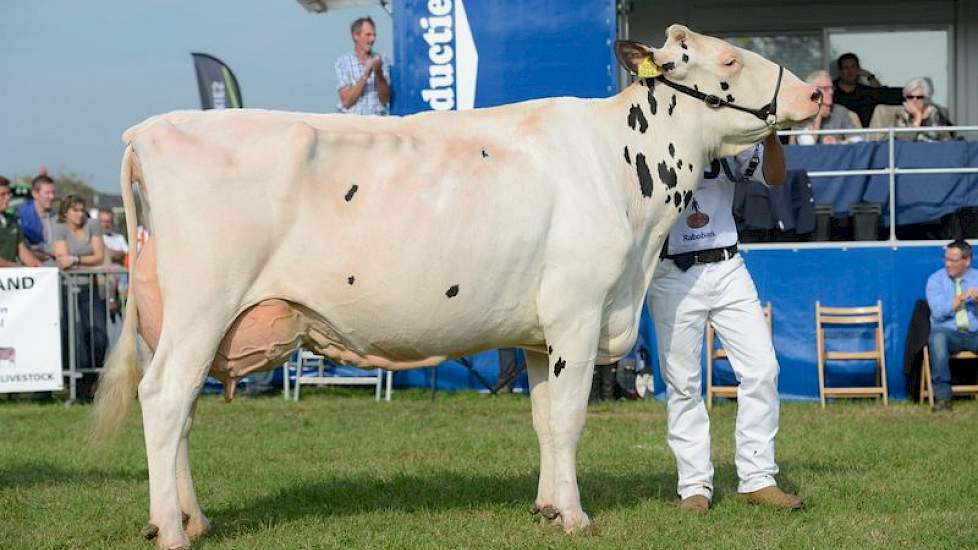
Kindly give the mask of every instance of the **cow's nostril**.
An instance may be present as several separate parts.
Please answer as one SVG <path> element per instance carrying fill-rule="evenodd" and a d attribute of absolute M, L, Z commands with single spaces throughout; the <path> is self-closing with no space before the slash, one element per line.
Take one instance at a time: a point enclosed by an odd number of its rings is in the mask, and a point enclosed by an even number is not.
<path fill-rule="evenodd" d="M 820 90 L 816 88 L 810 97 L 811 101 L 819 103 L 821 103 L 823 98 L 823 94 L 822 94 L 821 90 Z"/>

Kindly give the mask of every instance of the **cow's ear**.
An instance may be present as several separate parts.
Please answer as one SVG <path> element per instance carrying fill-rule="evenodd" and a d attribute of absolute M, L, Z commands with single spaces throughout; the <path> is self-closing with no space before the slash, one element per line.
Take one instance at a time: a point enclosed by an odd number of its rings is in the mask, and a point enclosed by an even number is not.
<path fill-rule="evenodd" d="M 632 74 L 644 78 L 652 78 L 659 75 L 661 71 L 654 62 L 653 57 L 653 49 L 647 45 L 637 42 L 620 40 L 615 42 L 615 53 L 620 65 Z"/>

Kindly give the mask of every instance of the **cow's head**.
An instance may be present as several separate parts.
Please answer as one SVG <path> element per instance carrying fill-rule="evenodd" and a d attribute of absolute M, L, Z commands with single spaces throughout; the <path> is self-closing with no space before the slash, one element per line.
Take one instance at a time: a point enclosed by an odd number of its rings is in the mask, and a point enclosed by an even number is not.
<path fill-rule="evenodd" d="M 803 82 L 792 73 L 754 53 L 734 46 L 723 40 L 695 33 L 680 24 L 667 28 L 667 40 L 661 49 L 655 49 L 639 42 L 619 41 L 616 45 L 616 56 L 626 69 L 642 78 L 657 78 L 656 86 L 671 86 L 676 94 L 688 96 L 697 108 L 712 111 L 711 116 L 702 118 L 704 129 L 715 134 L 718 142 L 715 150 L 720 157 L 737 153 L 746 146 L 759 142 L 772 130 L 803 124 L 818 112 L 821 96 L 817 88 Z"/>

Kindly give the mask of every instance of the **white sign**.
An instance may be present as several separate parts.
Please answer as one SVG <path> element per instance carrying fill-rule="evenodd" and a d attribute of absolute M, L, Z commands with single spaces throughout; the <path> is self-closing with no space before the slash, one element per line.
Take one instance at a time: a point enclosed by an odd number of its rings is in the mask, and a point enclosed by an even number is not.
<path fill-rule="evenodd" d="M 57 268 L 0 268 L 0 393 L 43 391 L 54 391 L 63 389 L 59 303 L 59 273 Z"/>

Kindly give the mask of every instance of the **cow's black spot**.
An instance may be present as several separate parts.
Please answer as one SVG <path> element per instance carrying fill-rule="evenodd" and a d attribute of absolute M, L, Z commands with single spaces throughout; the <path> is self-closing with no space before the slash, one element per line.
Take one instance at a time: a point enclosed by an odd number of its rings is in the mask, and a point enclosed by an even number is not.
<path fill-rule="evenodd" d="M 683 193 L 683 209 L 686 209 L 693 196 L 693 192 L 692 190 L 688 190 Z"/>
<path fill-rule="evenodd" d="M 665 201 L 665 204 L 670 204 L 671 202 L 672 196 L 667 194 Z"/>
<path fill-rule="evenodd" d="M 726 97 L 727 102 L 733 103 L 735 101 L 734 96 L 733 96 L 729 94 Z"/>
<path fill-rule="evenodd" d="M 640 133 L 645 133 L 648 127 L 648 123 L 642 110 L 639 105 L 634 104 L 629 108 L 628 124 L 633 130 L 637 128 Z"/>
<path fill-rule="evenodd" d="M 352 276 L 349 276 L 347 280 L 348 284 L 352 286 L 353 285 L 355 281 L 355 277 L 351 275 Z"/>
<path fill-rule="evenodd" d="M 565 368 L 566 364 L 566 363 L 563 359 L 559 357 L 555 365 L 554 370 L 555 377 L 559 377 L 560 372 Z"/>
<path fill-rule="evenodd" d="M 481 152 L 483 158 L 488 158 L 489 156 L 489 155 L 486 150 L 483 149 Z"/>
<path fill-rule="evenodd" d="M 678 159 L 677 164 L 677 169 L 680 170 L 682 169 L 683 165 L 683 161 L 682 159 Z"/>
<path fill-rule="evenodd" d="M 692 163 L 689 163 L 688 166 L 690 172 L 693 172 L 694 168 Z"/>
<path fill-rule="evenodd" d="M 675 148 L 673 143 L 669 143 L 668 148 L 668 149 L 670 156 L 674 158 L 675 156 Z"/>
<path fill-rule="evenodd" d="M 729 89 L 729 85 L 727 82 L 723 81 L 720 83 L 721 89 L 725 91 Z"/>
<path fill-rule="evenodd" d="M 629 151 L 627 146 L 625 146 L 624 149 L 624 157 L 626 161 L 626 163 L 631 164 L 631 161 Z"/>
<path fill-rule="evenodd" d="M 448 298 L 452 298 L 459 294 L 459 285 L 455 284 L 457 285 L 453 285 L 446 291 L 446 295 Z"/>
<path fill-rule="evenodd" d="M 666 72 L 670 71 L 674 69 L 675 69 L 675 63 L 673 62 L 667 62 L 661 66 L 661 69 Z"/>
<path fill-rule="evenodd" d="M 635 158 L 636 162 L 636 168 L 640 186 L 641 192 L 644 197 L 651 197 L 653 190 L 653 179 L 647 164 L 645 155 L 641 153 L 638 153 Z"/>
<path fill-rule="evenodd" d="M 698 85 L 694 84 L 693 88 L 695 89 L 693 90 L 699 91 L 698 89 Z"/>
<path fill-rule="evenodd" d="M 553 350 L 553 347 L 552 346 L 548 346 L 548 354 L 551 354 Z"/>
<path fill-rule="evenodd" d="M 666 165 L 666 161 L 663 161 L 658 164 L 658 172 L 660 179 L 666 185 L 668 189 L 674 188 L 677 184 L 677 174 L 675 168 Z"/>
<path fill-rule="evenodd" d="M 673 201 L 675 205 L 678 209 L 682 207 L 682 202 L 681 204 L 682 197 L 679 191 L 675 191 L 673 195 Z"/>
<path fill-rule="evenodd" d="M 657 101 L 651 89 L 648 93 L 648 99 L 651 115 L 655 115 L 657 111 Z"/>
<path fill-rule="evenodd" d="M 682 61 L 687 64 L 689 60 L 689 56 L 688 55 L 684 53 L 682 57 Z"/>
<path fill-rule="evenodd" d="M 668 113 L 671 117 L 676 106 L 676 96 L 674 93 L 671 97 L 670 103 L 668 109 Z"/>
<path fill-rule="evenodd" d="M 358 185 L 354 184 L 353 184 L 348 191 L 345 196 L 345 200 L 348 202 L 351 201 L 358 189 Z"/>

